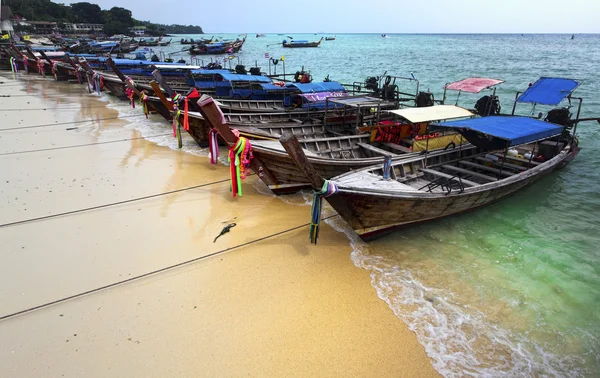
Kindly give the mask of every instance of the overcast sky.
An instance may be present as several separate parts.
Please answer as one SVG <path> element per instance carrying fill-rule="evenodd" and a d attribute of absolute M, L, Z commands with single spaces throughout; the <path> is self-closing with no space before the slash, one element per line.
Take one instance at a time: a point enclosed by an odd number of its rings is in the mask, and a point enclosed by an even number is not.
<path fill-rule="evenodd" d="M 413 1 L 391 0 L 312 0 L 290 1 L 232 0 L 225 1 L 157 0 L 95 0 L 104 9 L 118 6 L 130 9 L 136 19 L 169 24 L 191 24 L 201 26 L 206 33 L 258 33 L 313 33 L 317 32 L 336 33 L 578 33 L 600 33 L 600 0 L 431 0 Z"/>

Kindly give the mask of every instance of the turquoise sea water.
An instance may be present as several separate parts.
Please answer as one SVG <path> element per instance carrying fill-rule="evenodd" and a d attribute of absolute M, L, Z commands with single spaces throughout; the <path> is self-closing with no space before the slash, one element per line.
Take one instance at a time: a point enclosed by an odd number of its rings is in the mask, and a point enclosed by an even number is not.
<path fill-rule="evenodd" d="M 570 165 L 510 198 L 480 210 L 400 231 L 367 244 L 361 243 L 341 221 L 333 222 L 334 227 L 347 232 L 354 248 L 352 257 L 356 265 L 369 270 L 377 293 L 416 334 L 439 372 L 446 376 L 598 376 L 600 369 L 600 179 L 600 124 L 583 122 L 577 129 L 582 151 Z M 238 57 L 247 66 L 256 62 L 266 71 L 268 67 L 265 53 L 278 58 L 285 55 L 286 72 L 294 72 L 304 65 L 318 81 L 329 74 L 331 79 L 347 83 L 387 73 L 399 76 L 416 76 L 422 89 L 429 89 L 440 99 L 444 83 L 472 76 L 491 77 L 506 80 L 498 89 L 505 112 L 511 108 L 515 93 L 543 75 L 580 79 L 581 85 L 575 94 L 585 99 L 582 116 L 600 116 L 600 35 L 550 35 L 389 35 L 387 39 L 377 35 L 338 35 L 335 41 L 325 41 L 317 49 L 286 49 L 268 44 L 281 42 L 286 36 L 270 35 L 260 39 L 251 34 Z M 462 94 L 458 105 L 472 107 L 479 96 Z M 541 107 L 519 106 L 520 114 L 536 114 L 547 109 Z M 297 39 L 318 40 L 322 35 L 295 35 Z M 177 44 L 164 49 L 174 51 L 183 47 Z M 452 104 L 456 95 L 451 93 L 449 98 Z M 236 35 L 218 35 L 229 38 Z"/>

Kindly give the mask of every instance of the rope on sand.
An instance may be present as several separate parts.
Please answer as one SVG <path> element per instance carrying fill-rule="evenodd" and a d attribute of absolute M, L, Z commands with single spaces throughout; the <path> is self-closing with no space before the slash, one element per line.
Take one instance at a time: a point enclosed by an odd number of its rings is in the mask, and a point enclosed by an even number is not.
<path fill-rule="evenodd" d="M 110 141 L 99 142 L 93 143 L 74 145 L 58 147 L 30 150 L 10 152 L 4 153 L 0 153 L 0 156 L 12 155 L 19 154 L 40 152 L 66 149 L 82 147 L 98 145 L 116 143 L 120 142 L 137 140 L 144 139 L 148 139 L 165 136 L 170 136 L 170 132 L 165 134 L 162 134 L 144 137 L 129 138 Z"/>
<path fill-rule="evenodd" d="M 0 316 L 0 321 L 4 320 L 28 313 L 45 308 L 71 300 L 112 288 L 144 278 L 197 262 L 236 249 L 246 246 L 281 235 L 285 234 L 290 232 L 311 225 L 308 223 L 300 225 L 259 238 L 231 247 L 214 252 L 207 255 L 201 256 L 182 262 L 165 267 L 130 278 L 79 293 L 16 312 L 2 316 Z M 337 216 L 339 214 L 335 214 L 322 219 L 328 219 Z"/>
<path fill-rule="evenodd" d="M 225 179 L 203 184 L 193 186 L 174 190 L 156 194 L 110 203 L 66 212 L 53 214 L 41 217 L 26 219 L 24 220 L 0 224 L 0 228 L 12 226 L 54 218 L 69 215 L 115 206 L 134 202 L 158 197 L 195 189 L 229 181 L 229 178 Z"/>
<path fill-rule="evenodd" d="M 56 126 L 76 124 L 90 122 L 95 122 L 109 120 L 123 119 L 127 118 L 140 117 L 145 115 L 143 114 L 134 114 L 136 115 L 123 116 L 89 119 L 77 121 L 67 122 L 48 124 L 35 125 L 31 126 L 27 126 L 8 128 L 0 128 L 0 132 L 5 131 L 25 129 L 36 128 Z"/>

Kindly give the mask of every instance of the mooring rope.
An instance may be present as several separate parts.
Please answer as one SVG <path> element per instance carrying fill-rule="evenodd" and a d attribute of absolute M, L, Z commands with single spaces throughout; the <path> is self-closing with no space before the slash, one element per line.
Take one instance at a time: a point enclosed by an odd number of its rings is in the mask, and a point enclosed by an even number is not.
<path fill-rule="evenodd" d="M 9 314 L 0 317 L 0 321 L 4 320 L 45 308 L 71 300 L 112 288 L 144 278 L 197 262 L 236 249 L 246 246 L 281 235 L 310 225 L 309 222 L 301 225 L 297 226 L 259 238 L 231 247 L 214 252 L 207 255 L 201 256 L 142 274 L 134 277 L 129 278 L 106 285 L 56 300 L 32 307 Z M 322 219 L 328 219 L 339 215 L 340 214 L 335 214 Z"/>
<path fill-rule="evenodd" d="M 58 147 L 30 150 L 10 152 L 4 153 L 0 153 L 0 156 L 12 155 L 19 154 L 40 152 L 67 149 L 74 148 L 91 146 L 98 145 L 115 143 L 127 141 L 156 138 L 157 137 L 168 136 L 171 134 L 169 133 L 165 134 L 162 134 L 144 137 L 129 138 L 110 141 L 99 142 L 93 143 L 74 145 Z"/>
<path fill-rule="evenodd" d="M 105 208 L 139 201 L 177 193 L 212 185 L 219 183 L 228 182 L 229 178 L 225 179 L 203 184 L 193 186 L 174 190 L 131 199 L 127 200 L 119 201 L 101 205 L 69 211 L 61 213 L 52 214 L 45 216 L 1 224 L 0 223 L 0 228 L 12 226 L 44 220 L 69 215 L 71 215 L 83 212 Z"/>
<path fill-rule="evenodd" d="M 8 128 L 0 128 L 0 132 L 4 131 L 17 130 L 35 128 L 47 127 L 64 125 L 79 124 L 77 123 L 95 122 L 109 120 L 123 119 L 137 117 L 141 117 L 145 114 L 135 114 L 133 115 L 124 116 L 110 117 L 93 119 L 88 119 L 84 120 L 67 122 L 48 124 L 35 125 L 31 126 L 27 126 Z"/>

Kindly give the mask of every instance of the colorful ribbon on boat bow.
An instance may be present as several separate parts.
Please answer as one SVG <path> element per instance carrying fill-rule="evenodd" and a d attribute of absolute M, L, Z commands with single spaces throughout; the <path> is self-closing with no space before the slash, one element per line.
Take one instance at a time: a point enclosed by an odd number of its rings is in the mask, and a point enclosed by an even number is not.
<path fill-rule="evenodd" d="M 172 122 L 173 136 L 176 137 L 177 135 L 177 128 L 179 125 L 179 121 L 178 119 L 180 115 L 179 104 L 179 102 L 182 96 L 177 93 L 172 97 L 171 101 L 173 105 L 174 109 L 174 113 Z"/>
<path fill-rule="evenodd" d="M 228 161 L 230 165 L 231 183 L 231 189 L 234 199 L 237 195 L 242 196 L 242 189 L 241 180 L 246 179 L 246 171 L 250 164 L 250 161 L 253 157 L 251 144 L 249 140 L 240 136 L 234 146 L 230 148 Z"/>
<path fill-rule="evenodd" d="M 126 84 L 125 93 L 126 95 L 129 99 L 133 108 L 135 108 L 135 102 L 134 97 L 135 93 L 133 88 L 135 84 L 132 79 L 126 76 L 125 79 Z"/>
<path fill-rule="evenodd" d="M 38 58 L 37 59 L 37 65 L 39 73 L 45 77 L 45 62 L 42 60 Z"/>
<path fill-rule="evenodd" d="M 211 128 L 209 132 L 209 151 L 210 163 L 213 164 L 217 164 L 219 155 L 218 141 L 217 137 L 218 133 L 217 129 L 213 128 Z"/>
<path fill-rule="evenodd" d="M 80 65 L 77 64 L 75 67 L 77 76 L 78 84 L 81 84 L 81 74 L 80 74 L 83 69 Z"/>
<path fill-rule="evenodd" d="M 147 104 L 148 96 L 145 92 L 141 92 L 140 103 L 143 109 L 145 115 L 148 120 L 148 117 L 149 113 Z"/>
<path fill-rule="evenodd" d="M 316 245 L 319 233 L 319 228 L 321 216 L 323 199 L 328 197 L 332 195 L 338 191 L 337 186 L 333 183 L 327 180 L 326 179 L 320 191 L 314 193 L 312 206 L 311 213 L 310 236 L 310 241 Z"/>
<path fill-rule="evenodd" d="M 11 71 L 14 73 L 18 72 L 18 66 L 16 61 L 12 56 L 10 59 Z"/>
<path fill-rule="evenodd" d="M 51 69 L 54 77 L 56 81 L 58 81 L 57 74 L 57 68 L 58 62 L 54 61 L 52 64 L 52 68 Z"/>
<path fill-rule="evenodd" d="M 93 72 L 92 81 L 93 89 L 100 95 L 104 88 L 104 77 L 100 74 L 96 72 Z"/>

